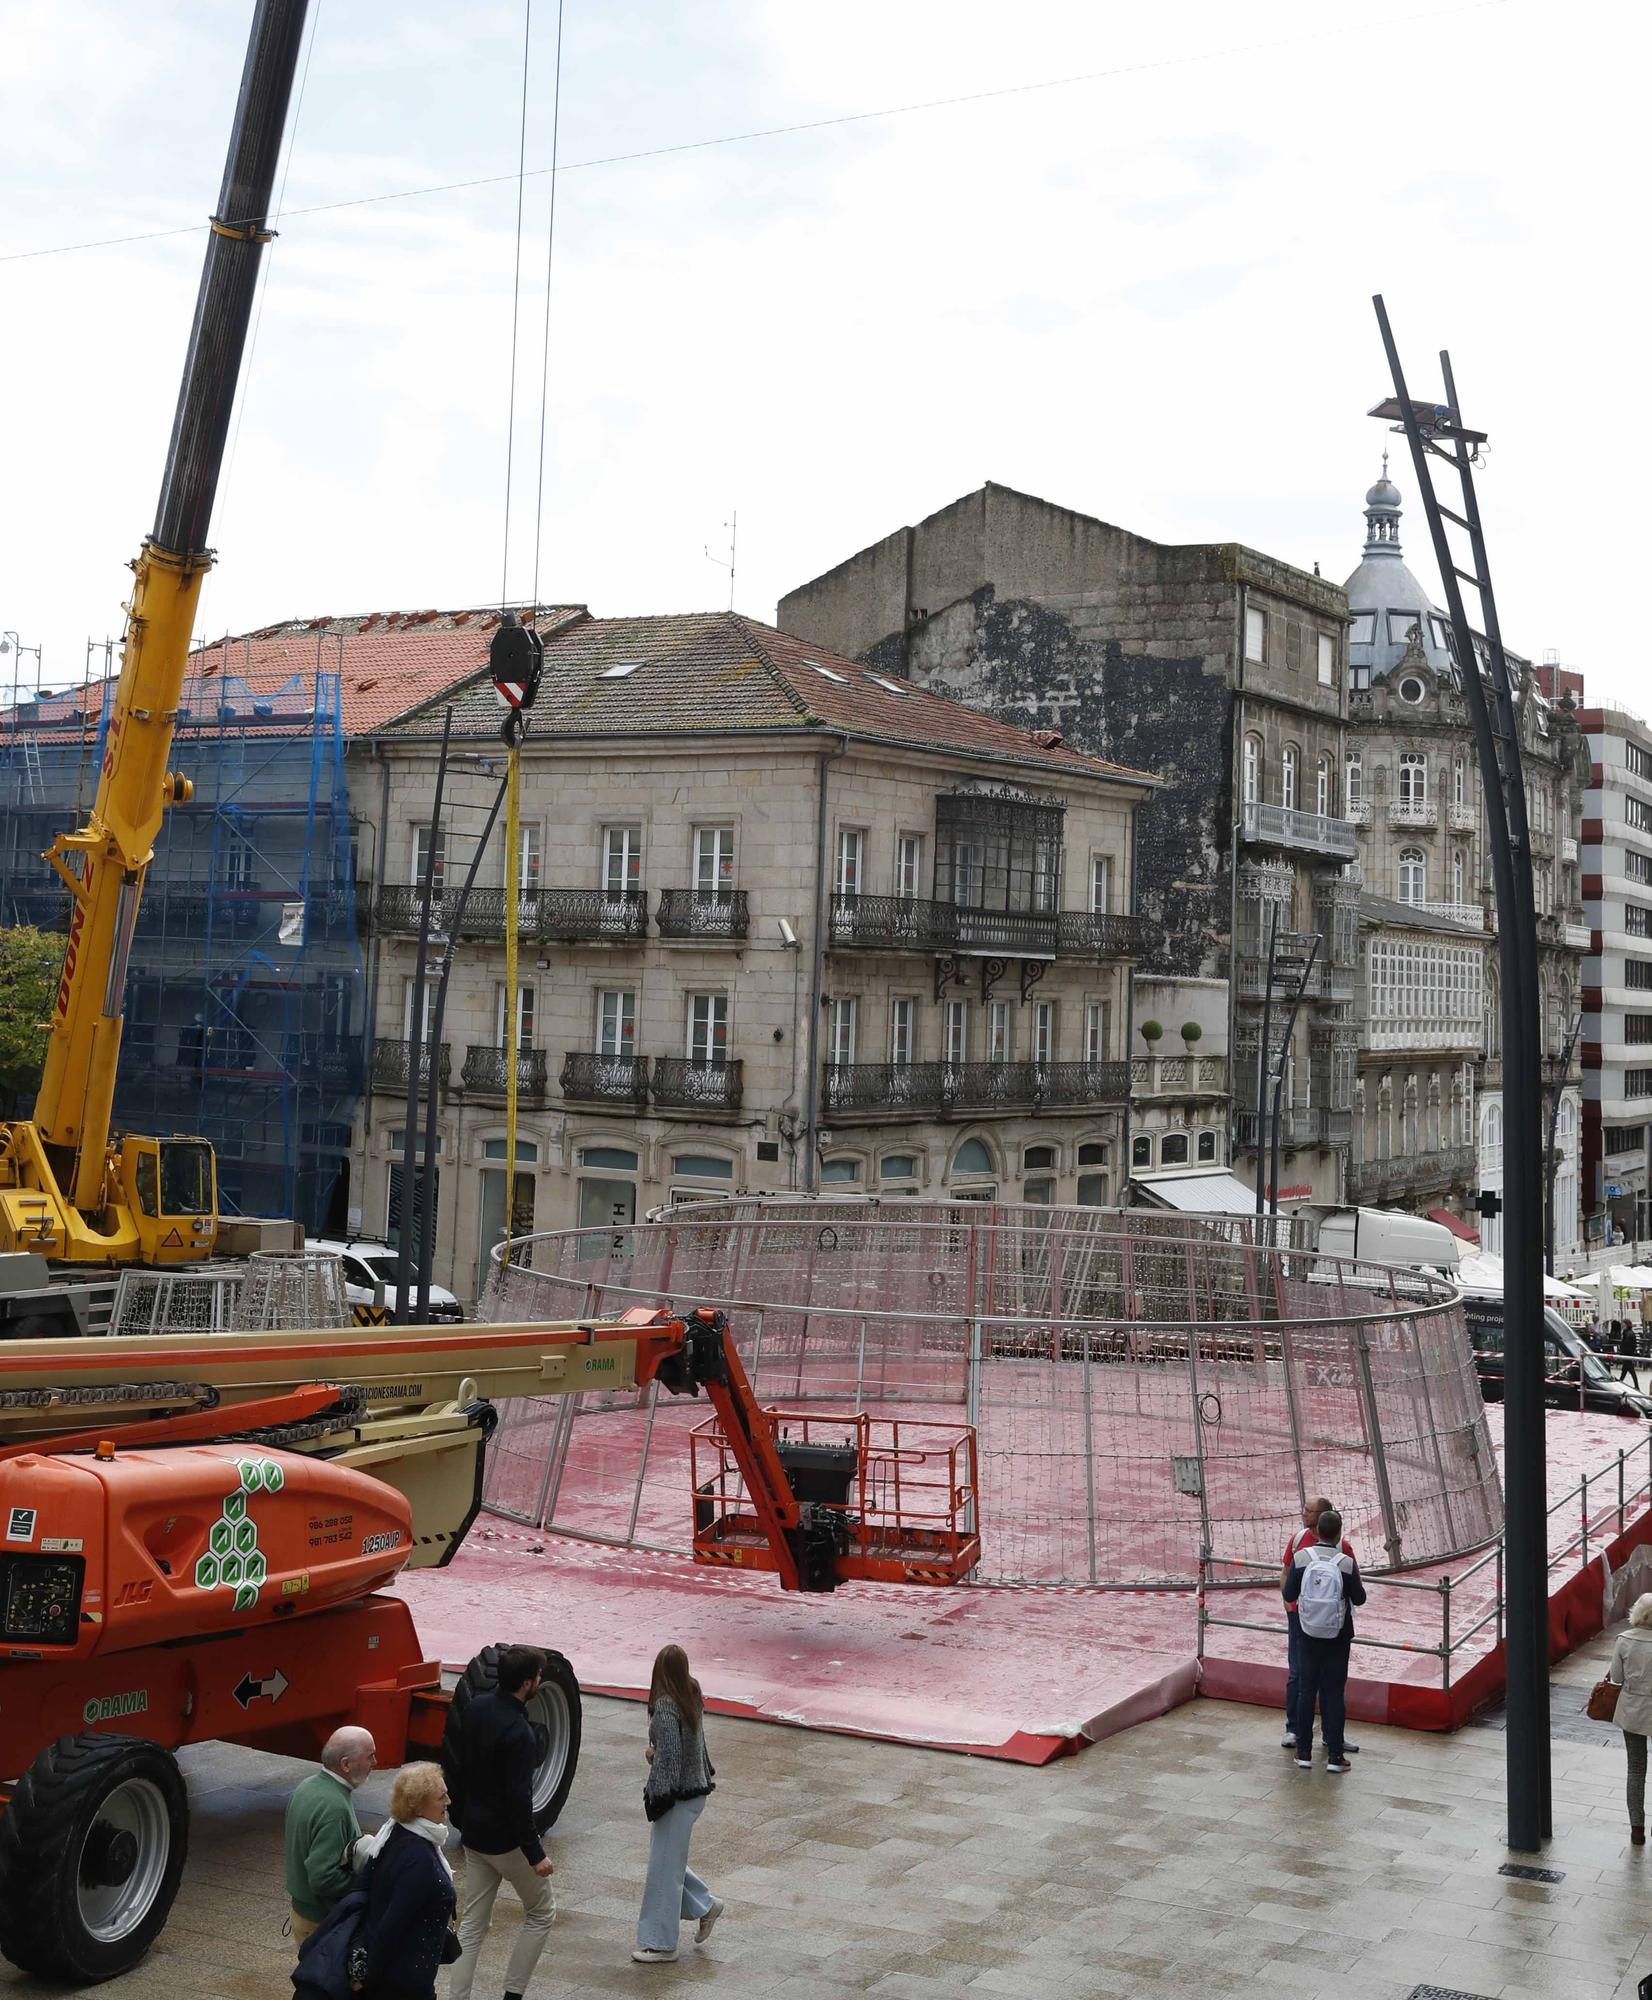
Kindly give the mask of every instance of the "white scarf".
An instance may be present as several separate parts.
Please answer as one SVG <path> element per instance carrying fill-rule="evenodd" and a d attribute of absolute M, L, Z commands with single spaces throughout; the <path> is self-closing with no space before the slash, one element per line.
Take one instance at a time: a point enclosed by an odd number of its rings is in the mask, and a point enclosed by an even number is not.
<path fill-rule="evenodd" d="M 398 1824 L 429 1842 L 433 1846 L 451 1882 L 454 1872 L 443 1849 L 452 1831 L 446 1822 L 437 1822 L 421 1817 L 408 1822 L 399 1822 L 389 1818 L 373 1835 L 366 1838 L 359 1850 L 358 1866 L 364 1866 L 379 1855 Z"/>

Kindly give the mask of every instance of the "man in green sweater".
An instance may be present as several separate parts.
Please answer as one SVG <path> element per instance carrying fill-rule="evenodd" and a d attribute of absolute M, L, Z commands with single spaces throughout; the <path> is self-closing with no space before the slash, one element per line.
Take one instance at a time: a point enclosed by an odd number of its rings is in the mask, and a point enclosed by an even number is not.
<path fill-rule="evenodd" d="M 286 1882 L 291 1903 L 294 1944 L 300 1947 L 353 1884 L 354 1850 L 363 1837 L 352 1795 L 376 1767 L 376 1745 L 368 1730 L 351 1726 L 336 1730 L 324 1746 L 321 1768 L 299 1785 L 290 1799 L 285 1818 Z"/>

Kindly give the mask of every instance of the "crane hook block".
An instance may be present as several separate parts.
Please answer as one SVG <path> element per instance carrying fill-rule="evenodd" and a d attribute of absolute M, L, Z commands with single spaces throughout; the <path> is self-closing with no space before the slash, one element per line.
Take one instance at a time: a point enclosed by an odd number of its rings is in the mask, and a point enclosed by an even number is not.
<path fill-rule="evenodd" d="M 535 627 L 520 625 L 515 613 L 507 610 L 501 614 L 500 624 L 490 643 L 489 670 L 499 696 L 509 709 L 528 710 L 534 706 L 539 690 L 544 658 L 544 642 Z"/>
<path fill-rule="evenodd" d="M 193 782 L 187 777 L 177 773 L 167 772 L 163 779 L 163 799 L 166 804 L 179 805 L 189 802 L 193 796 Z"/>

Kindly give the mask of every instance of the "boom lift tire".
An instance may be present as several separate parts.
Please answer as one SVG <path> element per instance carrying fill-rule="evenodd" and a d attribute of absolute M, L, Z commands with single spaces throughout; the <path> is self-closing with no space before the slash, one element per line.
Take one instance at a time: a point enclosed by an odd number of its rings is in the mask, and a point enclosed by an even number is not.
<path fill-rule="evenodd" d="M 552 1649 L 544 1649 L 546 1664 L 540 1688 L 525 1706 L 526 1718 L 533 1729 L 539 1752 L 533 1779 L 534 1825 L 541 1834 L 556 1821 L 569 1795 L 576 1771 L 582 1735 L 581 1697 L 577 1678 L 565 1657 Z M 498 1658 L 505 1642 L 490 1644 L 471 1660 L 453 1691 L 443 1733 L 441 1760 L 450 1791 L 458 1798 L 458 1752 L 467 1706 L 476 1696 L 495 1691 L 498 1683 Z"/>
<path fill-rule="evenodd" d="M 147 1739 L 115 1734 L 63 1735 L 41 1751 L 15 1787 L 0 1820 L 0 1950 L 20 1969 L 80 1986 L 108 1980 L 136 1966 L 164 1926 L 178 1890 L 189 1842 L 186 1786 L 173 1755 Z"/>

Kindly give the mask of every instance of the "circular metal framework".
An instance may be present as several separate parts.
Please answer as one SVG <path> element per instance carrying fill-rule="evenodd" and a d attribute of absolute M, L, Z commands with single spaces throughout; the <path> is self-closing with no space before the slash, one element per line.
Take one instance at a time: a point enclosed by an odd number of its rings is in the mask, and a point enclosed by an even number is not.
<path fill-rule="evenodd" d="M 772 1197 L 693 1206 L 632 1227 L 547 1233 L 513 1245 L 511 1266 L 495 1270 L 482 1309 L 493 1320 L 613 1318 L 633 1306 L 722 1306 L 761 1397 L 774 1408 L 963 1417 L 978 1429 L 983 1581 L 1155 1586 L 1193 1581 L 1202 1545 L 1218 1557 L 1274 1562 L 1307 1497 L 1336 1503 L 1371 1570 L 1426 1564 L 1486 1543 L 1501 1527 L 1501 1488 L 1457 1291 L 1434 1275 L 1322 1257 L 1290 1241 L 1290 1221 L 959 1202 L 866 1202 Z M 684 1440 L 698 1408 L 652 1394 L 523 1403 L 506 1411 L 489 1469 L 488 1505 L 554 1530 L 675 1549 L 687 1547 L 690 1521 Z"/>

